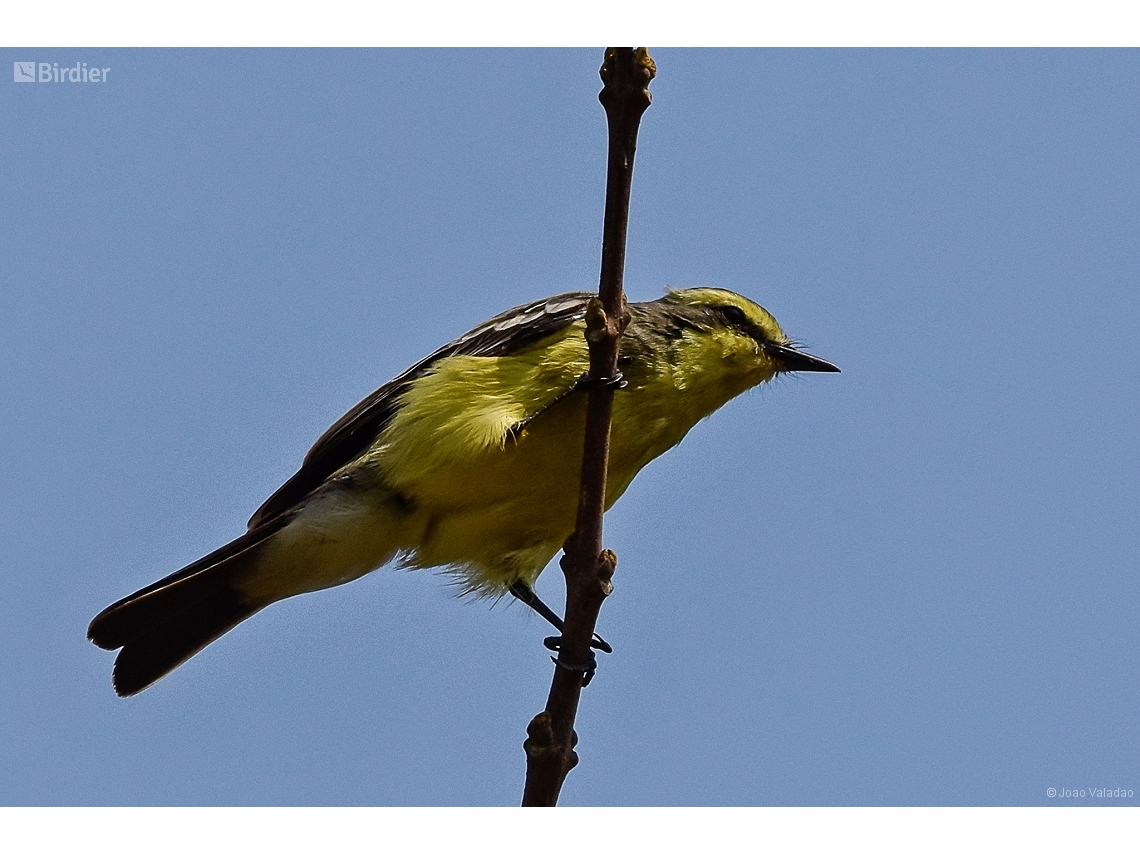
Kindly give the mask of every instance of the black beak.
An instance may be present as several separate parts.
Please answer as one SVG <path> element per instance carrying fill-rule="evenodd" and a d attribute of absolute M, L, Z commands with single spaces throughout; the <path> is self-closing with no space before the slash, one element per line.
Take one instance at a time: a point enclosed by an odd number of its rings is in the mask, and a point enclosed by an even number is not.
<path fill-rule="evenodd" d="M 786 345 L 782 345 L 768 342 L 763 345 L 765 352 L 777 363 L 779 372 L 841 372 L 837 366 L 820 358 L 804 353 Z"/>

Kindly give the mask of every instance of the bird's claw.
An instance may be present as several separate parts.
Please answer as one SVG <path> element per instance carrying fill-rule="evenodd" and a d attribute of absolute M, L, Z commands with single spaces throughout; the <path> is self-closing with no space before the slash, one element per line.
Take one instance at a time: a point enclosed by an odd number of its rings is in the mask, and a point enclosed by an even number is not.
<path fill-rule="evenodd" d="M 593 633 L 590 645 L 591 648 L 609 654 L 613 652 L 612 646 L 596 633 Z M 548 637 L 544 639 L 544 646 L 553 651 L 560 651 L 561 637 Z"/>
<path fill-rule="evenodd" d="M 552 662 L 559 668 L 581 674 L 583 689 L 590 684 L 597 668 L 597 659 L 592 649 L 589 652 L 589 659 L 583 664 L 572 664 L 567 662 L 562 658 L 561 647 L 561 637 L 546 637 L 544 641 L 544 646 L 553 651 L 559 652 L 557 657 L 551 657 Z M 594 638 L 606 647 L 610 647 L 595 633 Z M 605 649 L 596 644 L 592 639 L 590 647 L 596 649 Z M 612 650 L 604 650 L 611 653 Z"/>
<path fill-rule="evenodd" d="M 576 390 L 588 390 L 596 387 L 603 388 L 622 389 L 627 388 L 628 384 L 621 371 L 615 371 L 613 377 L 603 377 L 595 378 L 591 376 L 589 372 L 583 373 L 577 380 L 572 388 Z"/>

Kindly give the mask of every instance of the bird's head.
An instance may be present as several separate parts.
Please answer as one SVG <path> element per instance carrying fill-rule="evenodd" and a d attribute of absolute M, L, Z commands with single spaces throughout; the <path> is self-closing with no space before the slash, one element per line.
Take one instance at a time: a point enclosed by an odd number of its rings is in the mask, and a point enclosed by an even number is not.
<path fill-rule="evenodd" d="M 831 363 L 797 349 L 768 311 L 745 297 L 730 291 L 712 288 L 696 288 L 681 290 L 672 290 L 653 304 L 659 313 L 655 319 L 667 336 L 683 341 L 684 362 L 702 371 L 722 374 L 739 380 L 745 388 L 767 380 L 779 373 L 807 371 L 822 372 L 839 372 L 839 368 Z"/>

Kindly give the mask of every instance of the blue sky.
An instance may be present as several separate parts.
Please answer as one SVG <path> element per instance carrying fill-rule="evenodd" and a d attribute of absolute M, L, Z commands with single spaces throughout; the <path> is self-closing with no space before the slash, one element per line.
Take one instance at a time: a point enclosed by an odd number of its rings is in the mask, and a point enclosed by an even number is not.
<path fill-rule="evenodd" d="M 1140 787 L 1138 442 L 1140 155 L 1140 55 L 1134 51 L 655 50 L 654 103 L 643 120 L 634 183 L 626 282 L 631 299 L 655 299 L 667 285 L 731 287 L 767 306 L 791 335 L 844 372 L 787 378 L 729 404 L 643 472 L 605 521 L 620 566 L 598 629 L 616 647 L 585 694 L 578 722 L 580 763 L 563 790 L 562 804 L 711 805 L 1058 804 L 1047 788 Z M 601 51 L 207 50 L 4 49 L 4 60 L 111 67 L 106 83 L 0 84 L 0 502 L 0 676 L 0 804 L 516 804 L 522 791 L 524 726 L 543 705 L 551 673 L 542 624 L 519 607 L 456 600 L 437 575 L 382 570 L 351 585 L 273 605 L 140 696 L 122 701 L 110 689 L 111 656 L 84 641 L 86 623 L 102 607 L 237 536 L 252 510 L 297 468 L 310 443 L 351 404 L 431 350 L 509 306 L 564 290 L 596 287 L 604 184 L 605 119 L 596 99 Z M 538 590 L 560 602 L 561 574 L 552 566 Z"/>

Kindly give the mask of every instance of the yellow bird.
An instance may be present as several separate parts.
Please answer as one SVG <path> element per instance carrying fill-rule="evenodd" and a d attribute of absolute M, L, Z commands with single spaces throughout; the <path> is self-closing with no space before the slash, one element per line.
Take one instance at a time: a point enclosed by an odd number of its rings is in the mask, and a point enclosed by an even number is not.
<path fill-rule="evenodd" d="M 393 560 L 410 568 L 442 567 L 459 575 L 467 591 L 482 595 L 512 594 L 541 608 L 530 587 L 573 530 L 578 499 L 586 404 L 580 379 L 589 366 L 584 317 L 590 293 L 569 293 L 521 306 L 489 320 L 424 359 L 362 400 L 320 437 L 297 472 L 254 513 L 245 534 L 194 563 L 108 607 L 92 620 L 87 636 L 99 647 L 119 651 L 113 674 L 114 689 L 123 697 L 141 691 L 242 621 L 275 601 L 351 581 Z M 795 349 L 768 311 L 731 291 L 702 288 L 671 291 L 657 301 L 629 304 L 631 320 L 621 340 L 619 366 L 626 385 L 615 391 L 606 507 L 611 507 L 645 465 L 677 444 L 696 423 L 739 394 L 786 371 L 839 371 L 834 365 Z"/>

